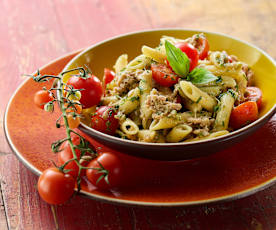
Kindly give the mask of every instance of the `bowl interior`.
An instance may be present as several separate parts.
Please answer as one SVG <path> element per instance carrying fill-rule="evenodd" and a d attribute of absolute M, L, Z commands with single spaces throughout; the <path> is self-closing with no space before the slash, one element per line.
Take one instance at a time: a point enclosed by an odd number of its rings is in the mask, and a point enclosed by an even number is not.
<path fill-rule="evenodd" d="M 181 38 L 186 38 L 191 36 L 195 33 L 203 31 L 179 30 L 156 30 L 154 31 L 146 31 L 124 35 L 111 39 L 105 41 L 92 46 L 87 49 L 68 63 L 64 70 L 68 70 L 73 68 L 87 65 L 99 79 L 102 79 L 104 67 L 112 68 L 119 55 L 126 53 L 129 59 L 130 60 L 140 54 L 142 45 L 147 45 L 153 47 L 158 46 L 161 36 L 166 35 Z M 261 111 L 261 116 L 268 112 L 276 103 L 276 97 L 274 96 L 276 91 L 276 67 L 274 61 L 258 48 L 241 41 L 222 34 L 208 32 L 204 32 L 210 44 L 210 50 L 224 50 L 231 54 L 236 55 L 238 59 L 248 64 L 253 70 L 255 74 L 255 84 L 260 87 L 263 93 L 263 97 L 264 105 Z M 65 75 L 65 79 L 69 78 L 72 73 Z"/>

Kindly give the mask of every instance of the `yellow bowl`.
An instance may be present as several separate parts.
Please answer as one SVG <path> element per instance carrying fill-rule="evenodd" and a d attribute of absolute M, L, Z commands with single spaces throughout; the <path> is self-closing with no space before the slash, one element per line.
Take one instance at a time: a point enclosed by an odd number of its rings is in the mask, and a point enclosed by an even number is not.
<path fill-rule="evenodd" d="M 210 50 L 224 50 L 231 54 L 236 55 L 238 59 L 246 63 L 251 67 L 255 74 L 255 84 L 263 91 L 263 106 L 258 120 L 240 129 L 223 136 L 208 140 L 204 140 L 188 143 L 146 143 L 121 139 L 97 131 L 83 124 L 80 125 L 80 129 L 91 136 L 98 141 L 115 149 L 131 155 L 153 159 L 162 160 L 182 160 L 205 156 L 228 147 L 241 140 L 262 126 L 276 111 L 276 63 L 269 55 L 260 49 L 253 45 L 235 38 L 223 34 L 196 30 L 168 29 L 161 29 L 157 30 L 143 31 L 119 36 L 103 41 L 84 50 L 67 64 L 63 71 L 87 65 L 98 78 L 102 79 L 104 67 L 112 68 L 118 56 L 127 52 L 130 60 L 140 54 L 142 45 L 147 45 L 151 47 L 158 46 L 161 36 L 165 35 L 180 38 L 186 38 L 191 36 L 196 33 L 204 33 L 210 44 Z M 69 78 L 72 73 L 63 76 L 65 80 Z"/>

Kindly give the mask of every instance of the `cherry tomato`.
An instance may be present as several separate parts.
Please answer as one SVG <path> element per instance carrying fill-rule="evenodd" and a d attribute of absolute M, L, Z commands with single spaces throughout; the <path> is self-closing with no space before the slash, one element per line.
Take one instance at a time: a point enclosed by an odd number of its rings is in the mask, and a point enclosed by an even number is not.
<path fill-rule="evenodd" d="M 194 46 L 189 43 L 184 42 L 180 42 L 178 43 L 174 46 L 180 49 L 180 50 L 186 54 L 190 61 L 190 67 L 189 71 L 191 71 L 196 67 L 198 63 L 199 55 L 197 50 Z"/>
<path fill-rule="evenodd" d="M 66 115 L 67 117 L 68 124 L 70 129 L 74 129 L 78 127 L 80 123 L 80 117 L 78 116 L 73 116 L 72 114 L 68 114 Z"/>
<path fill-rule="evenodd" d="M 172 69 L 167 66 L 163 64 L 153 64 L 151 65 L 152 75 L 153 79 L 160 85 L 162 86 L 169 87 L 177 83 L 179 78 L 172 70 Z"/>
<path fill-rule="evenodd" d="M 209 49 L 209 43 L 205 36 L 201 36 L 201 35 L 197 38 L 196 42 L 197 40 L 195 47 L 196 48 L 198 52 L 199 58 L 201 60 L 205 59 L 208 55 Z"/>
<path fill-rule="evenodd" d="M 39 178 L 37 188 L 38 186 L 38 191 L 43 200 L 50 204 L 62 204 L 66 202 L 73 194 L 74 193 L 75 181 L 71 175 L 63 173 L 59 169 L 52 167 L 54 168 L 49 168 L 44 171 L 43 172 L 40 176 Z"/>
<path fill-rule="evenodd" d="M 247 87 L 246 90 L 247 94 L 246 99 L 248 101 L 255 101 L 257 103 L 258 109 L 260 109 L 262 104 L 262 91 L 257 87 Z"/>
<path fill-rule="evenodd" d="M 76 89 L 84 89 L 82 90 L 81 91 L 81 95 L 80 102 L 83 106 L 83 108 L 89 108 L 96 105 L 100 102 L 103 92 L 102 84 L 98 78 L 97 77 L 93 75 L 88 75 L 90 76 L 86 79 L 82 78 L 78 76 L 74 76 L 70 77 L 67 83 L 67 84 L 73 86 L 75 90 Z"/>
<path fill-rule="evenodd" d="M 42 109 L 44 109 L 44 105 L 49 102 L 55 99 L 53 97 L 47 90 L 40 90 L 36 92 L 34 96 L 34 102 L 36 106 Z"/>
<path fill-rule="evenodd" d="M 111 153 L 105 152 L 107 153 L 103 153 L 96 159 L 95 159 L 89 163 L 87 167 L 92 168 L 94 169 L 88 169 L 87 168 L 86 175 L 88 179 L 93 185 L 102 190 L 104 190 L 112 188 L 119 186 L 122 182 L 123 173 L 123 169 L 122 164 L 119 158 L 115 155 Z M 104 169 L 101 169 L 101 165 L 102 165 Z M 99 169 L 101 170 L 97 170 L 97 168 Z"/>
<path fill-rule="evenodd" d="M 64 163 L 73 158 L 73 154 L 70 146 L 68 141 L 64 141 L 66 142 L 63 142 L 60 148 L 61 150 L 62 151 L 58 152 L 58 160 L 59 166 L 63 165 Z M 72 170 L 67 173 L 71 175 L 75 178 L 77 177 L 79 169 L 79 167 L 75 161 L 70 161 L 63 169 Z M 79 136 L 71 134 L 71 138 L 73 145 L 77 145 L 76 146 L 80 144 L 80 140 Z M 75 149 L 76 155 L 78 159 L 79 160 L 80 160 L 81 152 L 79 149 Z M 84 161 L 80 164 L 83 166 L 85 166 L 89 163 L 88 161 Z M 89 145 L 90 148 L 94 150 L 95 150 L 93 146 L 91 145 Z M 83 175 L 84 171 L 83 169 L 81 175 Z M 84 154 L 86 156 L 91 154 Z"/>
<path fill-rule="evenodd" d="M 112 135 L 116 133 L 115 132 L 118 127 L 119 123 L 118 119 L 115 118 L 116 112 L 113 107 L 107 106 L 101 106 L 92 117 L 91 120 L 91 127 L 101 132 Z"/>
<path fill-rule="evenodd" d="M 237 129 L 249 124 L 258 119 L 258 107 L 256 102 L 252 101 L 248 101 L 239 105 L 232 110 L 230 118 L 230 126 L 235 129 Z"/>
<path fill-rule="evenodd" d="M 104 84 L 103 88 L 104 86 L 104 92 L 106 88 L 106 85 L 110 83 L 115 77 L 115 72 L 114 72 L 107 68 L 105 68 L 104 71 L 103 84 Z"/>

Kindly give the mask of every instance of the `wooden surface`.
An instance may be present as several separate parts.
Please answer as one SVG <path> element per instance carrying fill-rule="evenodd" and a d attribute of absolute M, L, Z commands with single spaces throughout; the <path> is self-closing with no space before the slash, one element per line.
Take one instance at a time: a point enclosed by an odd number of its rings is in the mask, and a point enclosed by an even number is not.
<path fill-rule="evenodd" d="M 252 1 L 242 0 L 211 0 L 207 1 L 201 0 L 131 0 L 51 0 L 39 1 L 1 0 L 0 5 L 1 10 L 0 19 L 0 113 L 0 180 L 0 229 L 22 229 L 26 230 L 49 229 L 97 229 L 227 229 L 276 229 L 276 185 L 254 195 L 236 201 L 185 208 L 166 208 L 156 209 L 123 207 L 115 205 L 107 204 L 81 197 L 77 197 L 64 206 L 55 207 L 54 210 L 40 199 L 35 189 L 37 178 L 17 160 L 11 151 L 5 139 L 2 125 L 4 110 L 9 98 L 17 87 L 23 80 L 21 74 L 30 73 L 55 58 L 68 52 L 85 47 L 94 43 L 118 34 L 144 29 L 167 27 L 177 27 L 199 29 L 222 32 L 252 43 L 267 51 L 272 57 L 276 59 L 276 48 L 275 44 L 276 30 L 276 0 L 256 0 Z"/>

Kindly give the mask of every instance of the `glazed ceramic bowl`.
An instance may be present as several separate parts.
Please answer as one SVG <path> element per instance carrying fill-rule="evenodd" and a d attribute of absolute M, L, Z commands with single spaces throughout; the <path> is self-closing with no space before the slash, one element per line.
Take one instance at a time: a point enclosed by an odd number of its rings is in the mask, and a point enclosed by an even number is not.
<path fill-rule="evenodd" d="M 238 59 L 248 64 L 253 70 L 255 74 L 255 84 L 263 91 L 263 107 L 260 113 L 260 118 L 256 121 L 240 129 L 223 136 L 212 139 L 183 143 L 147 143 L 122 139 L 102 133 L 93 129 L 82 123 L 79 127 L 79 129 L 101 143 L 109 147 L 127 154 L 150 159 L 170 161 L 175 161 L 184 160 L 206 156 L 229 147 L 240 141 L 258 129 L 268 121 L 276 111 L 276 98 L 275 94 L 276 90 L 276 63 L 270 56 L 260 49 L 248 43 L 223 34 L 203 31 L 175 29 L 164 29 L 160 30 L 156 30 L 136 32 L 112 38 L 91 46 L 80 53 L 69 62 L 64 69 L 64 71 L 70 69 L 87 65 L 93 72 L 97 76 L 101 79 L 103 75 L 103 71 L 105 67 L 112 68 L 118 56 L 127 52 L 130 60 L 141 53 L 141 48 L 143 44 L 152 47 L 158 46 L 161 36 L 165 35 L 183 38 L 189 37 L 196 33 L 203 32 L 206 36 L 210 44 L 210 50 L 224 50 L 231 54 L 236 55 Z M 64 77 L 69 78 L 69 74 Z"/>

